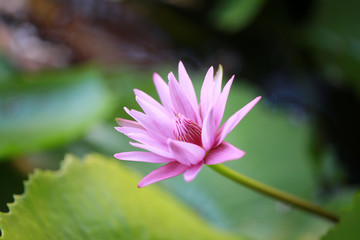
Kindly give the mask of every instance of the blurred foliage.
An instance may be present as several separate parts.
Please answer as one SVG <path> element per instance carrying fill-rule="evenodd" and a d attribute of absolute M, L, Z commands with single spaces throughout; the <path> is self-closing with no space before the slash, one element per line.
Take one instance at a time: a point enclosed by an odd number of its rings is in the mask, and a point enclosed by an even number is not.
<path fill-rule="evenodd" d="M 11 81 L 11 77 L 12 77 L 16 74 L 18 70 L 12 65 L 4 55 L 0 52 L 0 86 L 6 81 Z"/>
<path fill-rule="evenodd" d="M 55 71 L 43 73 L 31 74 L 22 74 L 17 80 L 10 81 L 1 85 L 0 94 L 0 156 L 3 160 L 5 156 L 22 154 L 41 150 L 60 145 L 74 139 L 87 130 L 93 125 L 108 115 L 112 107 L 110 104 L 110 93 L 102 81 L 100 73 L 90 68 L 80 68 L 78 69 L 70 69 L 66 71 Z"/>
<path fill-rule="evenodd" d="M 1 214 L 0 225 L 3 232 L 1 239 L 17 240 L 25 238 L 29 240 L 56 239 L 140 239 L 168 240 L 177 239 L 223 239 L 227 240 L 243 238 L 231 236 L 212 228 L 188 208 L 168 194 L 155 186 L 139 190 L 135 186 L 139 180 L 138 176 L 114 160 L 109 160 L 99 155 L 89 155 L 81 162 L 72 155 L 68 155 L 65 160 L 61 169 L 57 172 L 45 171 L 36 171 L 30 178 L 25 187 L 25 194 L 21 196 L 16 196 L 16 201 L 10 207 L 10 213 Z"/>
<path fill-rule="evenodd" d="M 340 79 L 349 83 L 356 88 L 358 93 L 360 92 L 360 30 L 357 24 L 360 20 L 360 15 L 357 13 L 360 8 L 360 2 L 355 0 L 333 1 L 320 0 L 318 3 L 317 10 L 312 24 L 309 31 L 305 33 L 314 55 L 320 64 L 328 78 L 334 81 Z"/>
<path fill-rule="evenodd" d="M 250 24 L 252 20 L 256 17 L 265 1 L 266 0 L 227 0 L 223 1 L 217 1 L 212 12 L 210 19 L 216 27 L 222 30 L 232 32 L 239 31 L 241 30 Z"/>

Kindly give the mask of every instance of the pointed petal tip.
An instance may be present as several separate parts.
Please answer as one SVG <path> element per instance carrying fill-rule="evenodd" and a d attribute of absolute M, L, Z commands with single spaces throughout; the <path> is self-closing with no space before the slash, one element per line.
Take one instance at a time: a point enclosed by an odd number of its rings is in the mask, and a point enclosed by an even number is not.
<path fill-rule="evenodd" d="M 126 107 L 123 108 L 128 115 L 130 115 L 130 110 Z"/>
<path fill-rule="evenodd" d="M 170 162 L 155 170 L 151 172 L 142 179 L 138 184 L 138 188 L 144 187 L 153 183 L 157 182 L 174 177 L 179 175 L 185 172 L 187 168 L 187 167 L 177 162 Z"/>
<path fill-rule="evenodd" d="M 239 154 L 239 155 L 237 159 L 239 159 L 243 158 L 246 154 L 246 152 L 240 149 L 238 149 L 242 152 L 240 153 Z"/>
<path fill-rule="evenodd" d="M 162 77 L 157 73 L 155 71 L 153 74 L 153 81 L 156 86 L 156 82 L 161 81 L 163 81 Z"/>
<path fill-rule="evenodd" d="M 169 84 L 168 85 L 170 90 L 171 85 L 175 86 L 174 85 L 175 83 L 179 83 L 178 82 L 174 74 L 172 73 L 174 72 L 170 72 L 168 75 Z"/>
<path fill-rule="evenodd" d="M 192 182 L 195 178 L 197 174 L 193 176 L 193 175 L 184 174 L 184 176 L 183 176 L 185 181 L 189 183 L 190 182 Z"/>
<path fill-rule="evenodd" d="M 170 77 L 176 79 L 174 74 L 171 70 L 171 72 L 169 72 L 168 77 L 170 80 Z"/>
<path fill-rule="evenodd" d="M 142 180 L 144 180 L 143 178 L 137 185 L 138 188 L 140 189 L 148 186 L 154 183 L 156 182 L 149 182 L 151 183 Z"/>
<path fill-rule="evenodd" d="M 119 158 L 119 154 L 121 153 L 116 153 L 113 155 L 116 159 L 121 160 L 123 160 Z"/>
<path fill-rule="evenodd" d="M 214 76 L 214 68 L 212 65 L 208 70 L 205 75 L 205 77 L 204 81 L 207 79 L 211 80 L 211 82 L 213 82 Z"/>
<path fill-rule="evenodd" d="M 190 182 L 191 182 L 196 178 L 189 177 L 185 175 L 184 176 L 184 180 L 189 183 Z"/>
<path fill-rule="evenodd" d="M 125 160 L 123 158 L 124 152 L 119 152 L 121 153 L 116 153 L 113 155 L 116 159 L 121 160 Z"/>
<path fill-rule="evenodd" d="M 141 95 L 146 95 L 143 91 L 135 88 L 133 90 L 135 97 L 139 97 L 140 96 L 141 98 Z"/>
<path fill-rule="evenodd" d="M 139 152 L 136 151 L 132 152 L 124 152 L 116 153 L 113 155 L 116 159 L 126 161 L 130 161 L 147 162 L 154 162 L 152 161 L 147 161 L 144 158 L 142 153 L 149 153 L 147 152 Z"/>
<path fill-rule="evenodd" d="M 208 165 L 214 165 L 222 163 L 227 161 L 236 160 L 241 158 L 245 156 L 246 153 L 242 150 L 226 142 L 222 142 L 219 146 L 211 150 L 208 154 L 205 159 L 205 164 Z"/>
<path fill-rule="evenodd" d="M 218 68 L 215 74 L 216 77 L 218 77 L 222 78 L 223 74 L 223 68 L 221 64 L 219 64 Z"/>
<path fill-rule="evenodd" d="M 225 86 L 227 85 L 231 85 L 229 87 L 229 92 L 230 90 L 230 89 L 233 83 L 235 76 L 236 75 L 232 75 L 232 76 L 228 81 Z"/>
<path fill-rule="evenodd" d="M 257 97 L 250 102 L 251 103 L 252 103 L 254 107 L 262 98 L 262 96 L 259 96 Z"/>
<path fill-rule="evenodd" d="M 188 182 L 189 182 L 193 181 L 198 174 L 202 168 L 202 167 L 204 164 L 203 160 L 202 162 L 199 163 L 195 165 L 190 166 L 184 173 L 184 177 L 183 175 L 185 181 Z"/>

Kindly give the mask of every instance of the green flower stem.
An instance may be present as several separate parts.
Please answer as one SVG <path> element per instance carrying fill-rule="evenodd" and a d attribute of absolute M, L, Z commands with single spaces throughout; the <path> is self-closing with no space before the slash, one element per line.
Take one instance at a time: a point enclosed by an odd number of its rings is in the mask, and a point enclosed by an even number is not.
<path fill-rule="evenodd" d="M 338 216 L 310 202 L 287 193 L 267 185 L 252 179 L 241 174 L 221 164 L 215 165 L 207 165 L 212 169 L 226 177 L 238 183 L 248 187 L 263 194 L 267 195 L 274 198 L 289 204 L 295 207 L 300 208 L 309 212 L 325 218 L 334 222 L 338 222 L 339 220 Z"/>

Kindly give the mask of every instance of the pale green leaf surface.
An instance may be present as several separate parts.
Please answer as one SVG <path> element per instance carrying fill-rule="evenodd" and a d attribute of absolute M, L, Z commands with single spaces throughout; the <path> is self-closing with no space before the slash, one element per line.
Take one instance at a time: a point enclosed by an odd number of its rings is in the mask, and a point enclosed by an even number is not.
<path fill-rule="evenodd" d="M 351 240 L 360 239 L 360 230 L 359 226 L 360 222 L 360 193 L 359 193 L 355 195 L 351 208 L 341 214 L 340 215 L 340 222 L 327 233 L 322 239 L 325 240 Z"/>
<path fill-rule="evenodd" d="M 24 75 L 22 80 L 18 81 L 13 81 L 2 85 L 0 89 L 0 157 L 23 154 L 28 152 L 41 150 L 64 143 L 74 139 L 79 136 L 100 120 L 107 116 L 112 108 L 110 101 L 109 92 L 101 79 L 100 73 L 95 70 L 91 70 L 86 68 L 68 70 Z"/>
<path fill-rule="evenodd" d="M 60 171 L 36 171 L 26 183 L 25 195 L 15 197 L 15 204 L 10 204 L 10 213 L 1 213 L 0 226 L 4 234 L 0 239 L 9 240 L 25 239 L 30 240 L 73 239 L 135 239 L 139 240 L 144 239 L 202 239 L 206 240 L 217 239 L 239 239 L 216 230 L 194 214 L 192 210 L 181 204 L 168 194 L 163 191 L 156 186 L 140 189 L 136 187 L 139 177 L 130 170 L 124 167 L 118 161 L 106 159 L 99 155 L 93 154 L 86 157 L 84 161 L 80 161 L 71 155 L 68 155 Z"/>

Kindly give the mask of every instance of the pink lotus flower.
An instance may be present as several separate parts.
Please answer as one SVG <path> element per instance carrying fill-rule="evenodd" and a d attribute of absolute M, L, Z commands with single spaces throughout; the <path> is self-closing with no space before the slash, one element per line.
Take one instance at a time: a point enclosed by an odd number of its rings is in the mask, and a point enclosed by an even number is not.
<path fill-rule="evenodd" d="M 261 97 L 256 98 L 234 114 L 219 128 L 224 112 L 230 88 L 233 82 L 234 76 L 230 79 L 221 92 L 222 78 L 222 69 L 221 65 L 215 76 L 212 66 L 208 71 L 202 86 L 199 106 L 192 82 L 187 73 L 182 62 L 179 62 L 179 83 L 172 72 L 168 76 L 169 81 L 167 85 L 158 74 L 154 73 L 153 80 L 162 104 L 155 100 L 147 94 L 139 90 L 135 89 L 136 100 L 145 113 L 134 110 L 124 109 L 135 121 L 118 118 L 117 121 L 120 126 L 114 128 L 137 142 L 129 142 L 132 146 L 143 149 L 149 152 L 139 151 L 116 153 L 115 157 L 122 160 L 148 162 L 153 163 L 167 163 L 146 176 L 139 182 L 138 187 L 143 187 L 158 181 L 177 176 L 184 173 L 184 179 L 189 182 L 193 180 L 199 172 L 204 164 L 211 165 L 241 158 L 245 155 L 245 152 L 224 141 L 225 138 L 248 112 L 254 107 Z"/>

